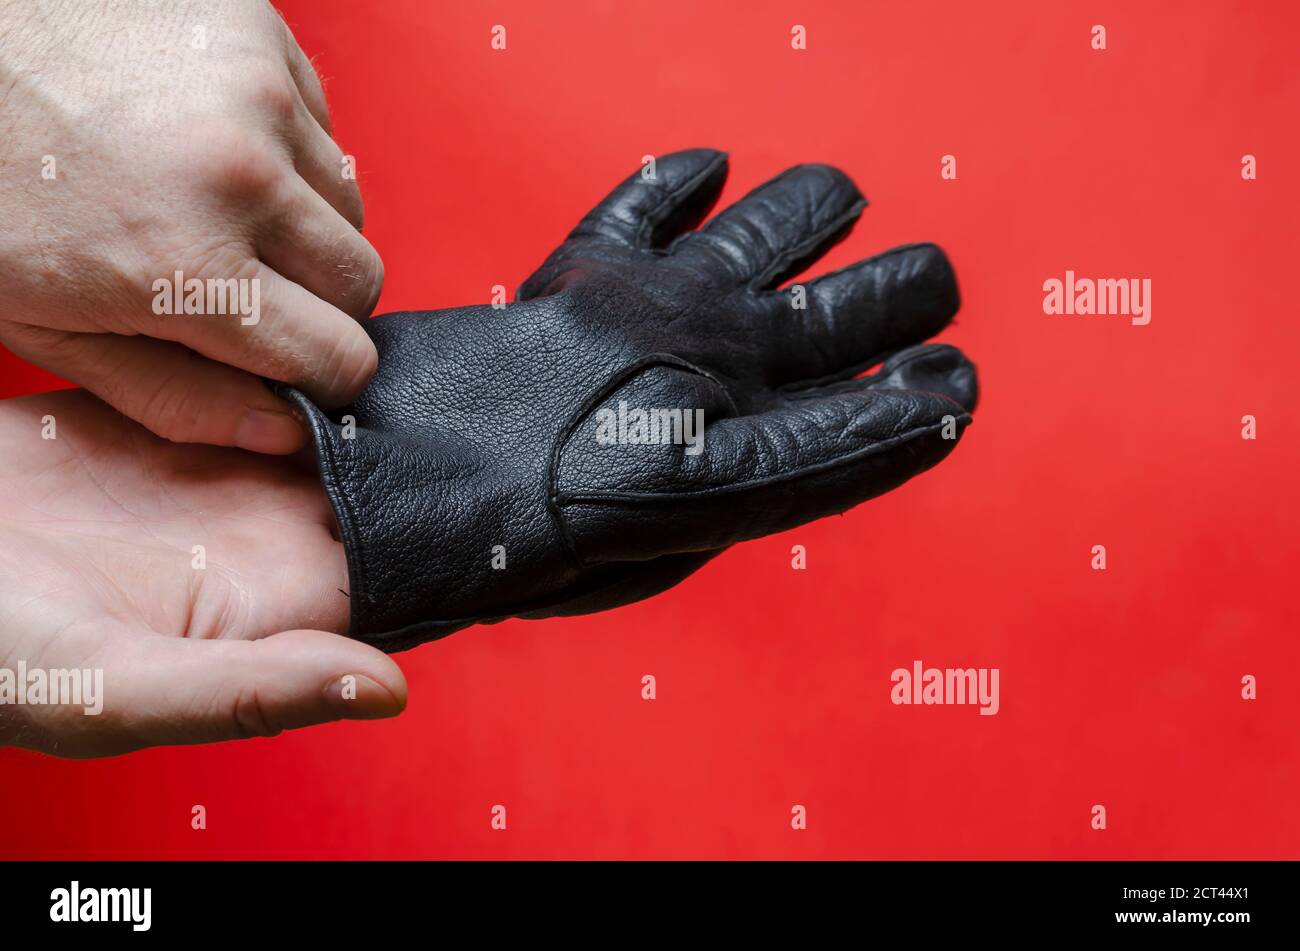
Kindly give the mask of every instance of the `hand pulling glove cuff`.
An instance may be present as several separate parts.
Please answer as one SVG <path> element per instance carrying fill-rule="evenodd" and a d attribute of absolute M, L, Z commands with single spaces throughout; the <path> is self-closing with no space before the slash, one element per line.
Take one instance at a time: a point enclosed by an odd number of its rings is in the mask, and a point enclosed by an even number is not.
<path fill-rule="evenodd" d="M 349 564 L 353 636 L 394 652 L 477 623 L 593 612 L 640 600 L 673 586 L 727 546 L 845 510 L 898 485 L 944 458 L 968 423 L 976 400 L 975 368 L 953 347 L 920 343 L 946 326 L 959 305 L 955 279 L 944 254 L 931 244 L 901 247 L 790 289 L 777 289 L 846 235 L 866 203 L 846 175 L 826 166 L 797 166 L 760 187 L 697 229 L 727 177 L 725 154 L 701 148 L 661 157 L 651 175 L 636 173 L 593 209 L 504 309 L 484 306 L 385 315 L 365 322 L 381 356 L 375 378 L 354 405 L 326 414 L 298 391 L 284 390 L 309 417 L 325 490 L 335 511 Z"/>

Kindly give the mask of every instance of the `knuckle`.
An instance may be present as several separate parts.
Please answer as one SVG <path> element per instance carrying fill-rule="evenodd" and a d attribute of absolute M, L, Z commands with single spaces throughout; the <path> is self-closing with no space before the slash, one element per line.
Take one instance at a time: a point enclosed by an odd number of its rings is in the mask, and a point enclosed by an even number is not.
<path fill-rule="evenodd" d="M 287 125 L 295 120 L 299 107 L 299 97 L 288 69 L 282 64 L 267 63 L 252 68 L 246 75 L 249 100 L 254 107 L 261 110 L 280 126 Z"/>
<path fill-rule="evenodd" d="M 348 165 L 351 160 L 332 139 L 322 158 L 330 172 L 332 180 L 329 189 L 338 206 L 338 212 L 359 232 L 364 226 L 365 216 L 364 205 L 359 185 L 354 174 L 348 174 Z"/>
<path fill-rule="evenodd" d="M 333 235 L 327 246 L 321 246 L 318 276 L 328 301 L 355 318 L 367 317 L 377 305 L 384 284 L 384 268 L 382 260 L 372 246 L 356 231 L 347 228 Z"/>
<path fill-rule="evenodd" d="M 166 245 L 153 248 L 140 274 L 150 298 L 131 322 L 132 331 L 165 340 L 182 341 L 190 339 L 196 328 L 195 321 L 224 320 L 215 314 L 225 314 L 231 305 L 231 294 L 238 294 L 241 282 L 259 282 L 261 264 L 251 244 L 242 238 L 226 236 L 197 237 L 191 234 L 176 237 Z M 204 326 L 203 333 L 218 333 L 217 328 Z"/>
<path fill-rule="evenodd" d="M 352 323 L 354 329 L 338 337 L 322 366 L 321 378 L 330 391 L 344 402 L 358 395 L 369 381 L 377 366 L 377 353 L 369 338 L 357 324 Z"/>
<path fill-rule="evenodd" d="M 134 405 L 135 413 L 130 413 L 162 439 L 178 443 L 193 442 L 202 429 L 205 412 L 201 397 L 195 389 L 187 385 L 177 376 L 169 374 L 144 391 L 123 396 L 125 405 Z"/>
<path fill-rule="evenodd" d="M 208 242 L 196 242 L 186 249 L 181 256 L 183 276 L 203 279 L 214 278 L 221 279 L 228 278 L 241 279 L 254 277 L 261 267 L 252 248 L 241 241 L 215 240 Z"/>
<path fill-rule="evenodd" d="M 368 245 L 357 264 L 356 273 L 357 284 L 356 297 L 360 316 L 367 316 L 375 309 L 382 291 L 385 275 L 382 259 L 373 248 Z"/>
<path fill-rule="evenodd" d="M 348 179 L 342 173 L 344 160 L 341 151 L 339 159 L 331 165 L 338 180 L 329 184 L 328 188 L 330 192 L 329 199 L 335 206 L 338 212 L 356 231 L 360 232 L 364 228 L 365 216 L 364 205 L 360 190 L 355 180 Z"/>
<path fill-rule="evenodd" d="M 256 681 L 249 681 L 240 687 L 235 694 L 231 712 L 231 718 L 238 738 L 243 739 L 273 737 L 282 732 L 283 728 L 277 725 L 269 715 Z"/>
<path fill-rule="evenodd" d="M 219 134 L 204 134 L 197 137 L 189 158 L 195 177 L 211 191 L 228 198 L 250 202 L 263 202 L 273 199 L 283 187 L 291 171 L 290 163 L 269 140 L 265 141 L 250 132 L 223 126 Z"/>
<path fill-rule="evenodd" d="M 364 229 L 365 219 L 364 203 L 358 186 L 355 181 L 347 181 L 344 193 L 344 212 L 349 221 L 359 230 Z"/>
<path fill-rule="evenodd" d="M 80 373 L 87 368 L 88 359 L 86 335 L 68 331 L 64 331 L 13 323 L 5 326 L 4 343 L 16 352 L 39 357 L 52 365 L 72 374 Z"/>

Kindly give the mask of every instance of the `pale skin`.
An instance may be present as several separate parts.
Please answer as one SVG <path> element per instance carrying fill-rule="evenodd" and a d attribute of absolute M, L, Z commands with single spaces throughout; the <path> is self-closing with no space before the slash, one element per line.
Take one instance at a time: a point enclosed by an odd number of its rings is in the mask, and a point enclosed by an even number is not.
<path fill-rule="evenodd" d="M 346 404 L 365 387 L 376 367 L 376 350 L 359 323 L 376 305 L 384 276 L 379 256 L 362 235 L 362 203 L 350 162 L 334 139 L 321 81 L 285 24 L 266 0 L 0 0 L 0 345 L 86 389 L 0 402 L 0 669 L 101 669 L 105 709 L 96 717 L 69 705 L 0 703 L 0 743 L 74 757 L 110 755 L 149 746 L 259 736 L 329 720 L 394 716 L 405 706 L 406 682 L 391 658 L 344 635 L 348 622 L 346 561 L 316 475 L 287 459 L 308 441 L 304 425 L 265 380 L 296 385 L 325 408 Z M 226 315 L 179 316 L 158 312 L 156 280 L 183 277 L 257 282 L 260 314 L 253 323 Z"/>
<path fill-rule="evenodd" d="M 334 140 L 321 82 L 284 22 L 266 0 L 0 0 L 0 343 L 25 359 L 83 386 L 163 438 L 275 453 L 294 453 L 307 439 L 302 424 L 260 378 L 296 384 L 327 408 L 344 404 L 362 390 L 376 367 L 376 350 L 358 322 L 373 310 L 384 278 L 381 259 L 361 234 L 362 204 L 353 169 Z M 254 325 L 226 316 L 179 316 L 156 313 L 156 280 L 257 281 L 261 314 Z"/>
<path fill-rule="evenodd" d="M 90 717 L 77 705 L 0 705 L 0 742 L 73 758 L 112 755 L 144 747 L 246 738 L 333 720 L 395 716 L 406 703 L 406 683 L 398 666 L 382 652 L 344 636 L 348 623 L 347 564 L 315 473 L 272 458 L 231 449 L 171 444 L 125 418 L 82 390 L 0 401 L 0 642 L 0 668 L 103 669 L 103 712 Z M 196 568 L 196 546 L 201 546 L 203 568 Z"/>

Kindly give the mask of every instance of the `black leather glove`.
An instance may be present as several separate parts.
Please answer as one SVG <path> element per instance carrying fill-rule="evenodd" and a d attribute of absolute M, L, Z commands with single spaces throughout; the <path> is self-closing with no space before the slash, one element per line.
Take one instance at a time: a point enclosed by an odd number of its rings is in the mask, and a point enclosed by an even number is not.
<path fill-rule="evenodd" d="M 728 171 L 725 154 L 699 148 L 659 158 L 653 177 L 635 173 L 594 209 L 522 287 L 514 304 L 383 315 L 366 323 L 381 356 L 376 377 L 354 405 L 326 415 L 300 393 L 288 392 L 309 416 L 325 487 L 336 514 L 349 561 L 353 636 L 392 652 L 476 623 L 592 612 L 649 597 L 675 584 L 727 546 L 845 510 L 933 466 L 953 448 L 976 401 L 975 368 L 952 346 L 917 345 L 946 326 L 960 304 L 953 273 L 942 251 L 930 244 L 904 246 L 790 289 L 776 289 L 846 235 L 867 203 L 843 172 L 818 164 L 791 168 L 693 231 L 719 194 Z M 873 375 L 854 376 L 883 359 Z"/>

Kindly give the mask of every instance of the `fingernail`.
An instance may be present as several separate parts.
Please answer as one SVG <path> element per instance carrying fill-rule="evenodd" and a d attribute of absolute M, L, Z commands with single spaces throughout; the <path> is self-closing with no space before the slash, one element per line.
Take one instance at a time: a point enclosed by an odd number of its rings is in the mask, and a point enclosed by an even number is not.
<path fill-rule="evenodd" d="M 362 674 L 348 674 L 326 685 L 325 694 L 330 704 L 345 719 L 377 719 L 393 717 L 402 712 L 404 705 L 388 690 L 372 679 Z"/>
<path fill-rule="evenodd" d="M 290 414 L 263 410 L 251 410 L 243 416 L 237 426 L 234 436 L 236 445 L 245 450 L 262 453 L 282 454 L 292 452 L 302 447 L 306 440 L 304 428 Z"/>

